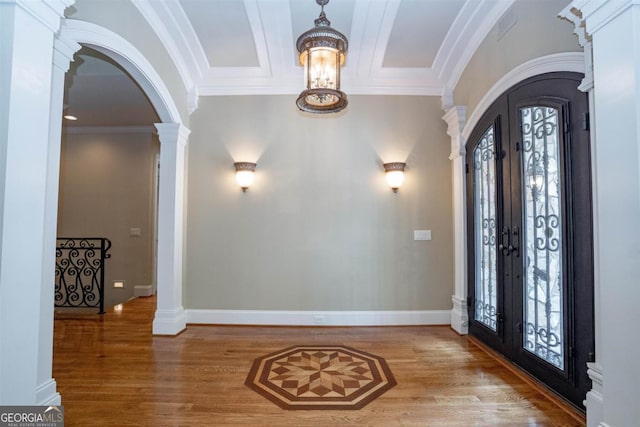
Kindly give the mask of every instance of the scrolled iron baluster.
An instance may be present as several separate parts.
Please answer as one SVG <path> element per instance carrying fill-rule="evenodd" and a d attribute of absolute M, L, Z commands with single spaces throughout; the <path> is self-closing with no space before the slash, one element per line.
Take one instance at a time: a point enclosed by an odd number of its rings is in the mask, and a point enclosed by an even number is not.
<path fill-rule="evenodd" d="M 99 307 L 99 313 L 104 313 L 104 260 L 111 257 L 108 251 L 111 246 L 111 240 L 104 238 L 58 238 L 56 250 L 55 292 L 54 297 L 56 307 Z"/>

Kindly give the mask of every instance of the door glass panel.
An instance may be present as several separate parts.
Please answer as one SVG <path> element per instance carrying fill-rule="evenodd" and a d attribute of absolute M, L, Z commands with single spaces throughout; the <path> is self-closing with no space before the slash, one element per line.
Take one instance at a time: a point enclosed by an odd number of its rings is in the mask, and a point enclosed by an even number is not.
<path fill-rule="evenodd" d="M 523 219 L 524 231 L 524 337 L 523 348 L 564 371 L 563 296 L 563 276 L 562 265 L 563 253 L 562 240 L 563 230 L 561 205 L 560 152 L 558 127 L 559 113 L 557 109 L 540 106 L 520 108 L 521 129 L 523 145 L 522 153 L 524 198 L 524 215 Z"/>
<path fill-rule="evenodd" d="M 497 257 L 496 240 L 496 176 L 494 127 L 491 127 L 485 132 L 476 146 L 473 153 L 474 183 L 474 209 L 476 268 L 475 275 L 475 319 L 496 332 L 497 299 L 496 294 L 497 280 L 496 261 Z"/>

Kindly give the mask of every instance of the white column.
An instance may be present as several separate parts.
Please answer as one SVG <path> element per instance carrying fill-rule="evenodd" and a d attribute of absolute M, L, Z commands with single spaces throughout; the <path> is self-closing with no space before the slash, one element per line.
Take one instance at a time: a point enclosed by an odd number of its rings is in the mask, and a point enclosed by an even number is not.
<path fill-rule="evenodd" d="M 587 412 L 587 427 L 598 427 L 604 418 L 603 411 L 603 388 L 602 367 L 598 361 L 601 345 L 600 287 L 601 283 L 598 262 L 594 261 L 594 325 L 596 360 L 587 364 L 587 374 L 592 382 L 592 389 L 586 394 L 585 405 Z M 590 35 L 586 33 L 581 14 L 570 4 L 560 12 L 559 16 L 567 19 L 574 24 L 574 32 L 577 36 L 579 43 L 584 49 L 584 77 L 578 89 L 588 94 L 590 125 L 590 136 L 592 171 L 592 182 L 596 183 L 598 179 L 596 166 L 597 160 L 595 121 L 595 103 L 592 46 Z M 594 250 L 594 260 L 599 260 L 599 244 L 598 240 L 599 220 L 597 215 L 599 202 L 597 188 L 594 184 L 592 191 Z"/>
<path fill-rule="evenodd" d="M 62 106 L 60 87 L 52 85 L 52 76 L 60 76 L 60 70 L 53 70 L 54 34 L 58 31 L 64 10 L 72 1 L 32 1 L 1 0 L 0 8 L 0 127 L 0 344 L 0 404 L 57 404 L 61 401 L 51 374 L 52 347 L 53 275 L 55 252 L 55 223 L 57 207 L 50 198 L 48 179 L 58 180 L 55 147 L 50 146 L 50 140 L 58 127 L 57 144 L 59 150 L 60 115 L 56 119 L 59 124 L 51 126 L 51 106 L 57 102 Z"/>
<path fill-rule="evenodd" d="M 593 221 L 594 256 L 594 325 L 596 360 L 587 364 L 588 368 L 587 373 L 592 382 L 592 389 L 586 394 L 585 405 L 587 412 L 587 427 L 597 427 L 603 419 L 603 396 L 602 367 L 599 362 L 599 352 L 602 347 L 601 336 L 601 321 L 600 306 L 601 282 L 598 263 L 600 247 L 599 240 L 599 227 L 598 208 L 599 204 L 598 187 L 594 185 L 592 191 Z M 590 135 L 592 170 L 592 182 L 596 184 L 598 180 L 596 164 L 598 164 L 597 157 L 594 82 L 592 55 L 592 42 L 585 40 L 583 46 L 585 54 L 585 77 L 578 89 L 589 94 Z"/>
<path fill-rule="evenodd" d="M 60 397 L 55 390 L 55 381 L 51 378 L 53 350 L 53 325 L 55 273 L 57 224 L 61 145 L 61 136 L 65 75 L 73 58 L 74 53 L 82 47 L 78 43 L 56 36 L 54 44 L 51 96 L 49 141 L 48 150 L 45 207 L 45 223 L 43 233 L 45 248 L 43 255 L 42 297 L 40 311 L 40 326 L 41 336 L 40 341 L 37 401 L 41 404 L 59 404 Z"/>
<path fill-rule="evenodd" d="M 594 253 L 596 288 L 596 340 L 597 363 L 589 365 L 589 374 L 593 381 L 593 389 L 587 396 L 587 420 L 589 426 L 625 426 L 640 420 L 640 406 L 637 399 L 640 394 L 640 342 L 635 331 L 640 319 L 637 302 L 640 298 L 640 186 L 640 4 L 634 0 L 574 0 L 572 6 L 580 12 L 592 41 L 594 86 L 590 93 L 595 101 L 592 121 L 592 132 L 595 136 L 592 152 L 594 199 Z M 582 85 L 588 88 L 588 81 Z"/>
<path fill-rule="evenodd" d="M 158 215 L 158 247 L 157 278 L 157 308 L 153 325 L 153 333 L 157 335 L 175 335 L 186 328 L 186 319 L 182 301 L 182 282 L 184 217 L 185 155 L 187 140 L 190 130 L 178 123 L 162 123 L 155 125 L 158 131 L 160 143 L 160 165 Z"/>
<path fill-rule="evenodd" d="M 467 287 L 467 263 L 466 206 L 465 186 L 466 172 L 465 163 L 466 155 L 465 142 L 462 133 L 466 120 L 466 106 L 454 106 L 448 108 L 443 118 L 448 124 L 447 132 L 451 139 L 451 153 L 449 158 L 452 162 L 452 181 L 454 224 L 454 287 L 455 293 L 452 297 L 453 308 L 451 314 L 451 327 L 460 334 L 468 334 Z"/>
<path fill-rule="evenodd" d="M 601 336 L 601 321 L 600 306 L 601 282 L 598 263 L 600 247 L 599 240 L 599 226 L 598 209 L 599 203 L 598 188 L 595 184 L 592 189 L 593 223 L 594 255 L 594 325 L 596 360 L 587 364 L 587 373 L 592 382 L 592 389 L 586 394 L 585 405 L 587 412 L 587 427 L 596 427 L 603 421 L 603 386 L 602 367 L 599 362 L 599 352 L 602 347 Z M 585 56 L 585 76 L 578 89 L 588 94 L 589 104 L 591 157 L 592 165 L 592 182 L 596 184 L 598 180 L 596 164 L 598 164 L 597 156 L 594 83 L 592 53 L 592 42 L 587 40 L 585 35 L 583 45 Z"/>

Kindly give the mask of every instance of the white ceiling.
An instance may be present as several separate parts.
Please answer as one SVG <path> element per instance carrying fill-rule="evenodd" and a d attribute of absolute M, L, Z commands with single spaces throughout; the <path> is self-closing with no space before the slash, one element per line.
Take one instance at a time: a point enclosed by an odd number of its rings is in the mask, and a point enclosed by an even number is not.
<path fill-rule="evenodd" d="M 302 90 L 303 75 L 295 45 L 298 35 L 312 27 L 321 10 L 314 0 L 132 0 L 169 52 L 189 93 L 191 108 L 196 109 L 198 96 L 265 94 L 297 94 Z M 447 96 L 455 86 L 474 51 L 515 0 L 331 0 L 324 9 L 332 27 L 346 35 L 349 41 L 346 63 L 342 73 L 342 89 L 348 94 L 374 94 Z M 99 102 L 114 102 L 110 109 L 112 116 L 127 116 L 127 123 L 141 120 L 133 110 L 142 108 L 143 101 L 134 95 L 127 108 L 119 108 L 118 103 L 124 103 L 133 83 L 124 81 L 129 77 L 118 67 L 99 55 L 89 54 L 82 64 L 76 64 L 74 83 L 68 90 L 67 103 L 72 108 L 88 108 Z M 111 89 L 98 94 L 91 94 L 91 85 L 99 83 L 100 75 Z M 115 121 L 96 117 L 85 123 L 79 120 L 75 125 L 90 125 Z"/>

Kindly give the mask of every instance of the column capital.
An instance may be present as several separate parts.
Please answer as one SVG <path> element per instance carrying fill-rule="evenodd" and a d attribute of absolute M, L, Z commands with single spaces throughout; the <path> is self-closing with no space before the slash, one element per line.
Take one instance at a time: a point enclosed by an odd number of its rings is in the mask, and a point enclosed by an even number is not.
<path fill-rule="evenodd" d="M 199 105 L 199 92 L 197 86 L 193 85 L 188 91 L 187 96 L 188 111 L 190 115 L 191 114 L 196 110 L 198 109 Z"/>
<path fill-rule="evenodd" d="M 70 64 L 73 60 L 74 54 L 82 47 L 79 43 L 64 36 L 57 34 L 54 41 L 53 65 L 66 73 L 69 70 Z"/>
<path fill-rule="evenodd" d="M 8 0 L 9 3 L 14 3 L 38 20 L 55 33 L 59 30 L 61 18 L 64 18 L 64 10 L 75 2 L 75 0 Z M 1 1 L 5 2 L 6 0 Z"/>
<path fill-rule="evenodd" d="M 584 72 L 585 76 L 578 89 L 583 92 L 588 92 L 592 90 L 594 86 L 592 52 L 592 36 L 586 31 L 586 27 L 582 12 L 574 6 L 575 1 L 571 3 L 560 12 L 558 16 L 571 22 L 574 26 L 574 34 L 577 35 L 579 44 L 583 47 L 584 55 L 585 68 Z"/>
<path fill-rule="evenodd" d="M 447 86 L 445 86 L 442 91 L 441 100 L 441 108 L 446 112 L 453 107 L 454 107 L 453 102 L 453 90 Z"/>
<path fill-rule="evenodd" d="M 448 124 L 447 134 L 451 137 L 451 153 L 449 157 L 452 160 L 465 155 L 466 153 L 465 143 L 462 134 L 466 121 L 466 114 L 467 110 L 466 106 L 451 106 L 446 112 L 443 118 Z"/>
<path fill-rule="evenodd" d="M 584 48 L 586 44 L 591 41 L 591 37 L 586 31 L 581 11 L 574 6 L 574 2 L 566 6 L 562 11 L 558 13 L 558 16 L 567 20 L 574 24 L 574 34 L 578 37 L 578 41 L 580 45 Z"/>
<path fill-rule="evenodd" d="M 180 123 L 157 123 L 153 125 L 156 127 L 159 138 L 161 144 L 172 144 L 170 143 L 178 144 L 184 146 L 186 145 L 188 140 L 187 138 L 191 131 L 186 127 Z"/>
<path fill-rule="evenodd" d="M 569 7 L 577 10 L 580 14 L 587 32 L 592 35 L 596 33 L 601 28 L 607 24 L 629 8 L 635 6 L 640 6 L 640 0 L 573 0 Z"/>

